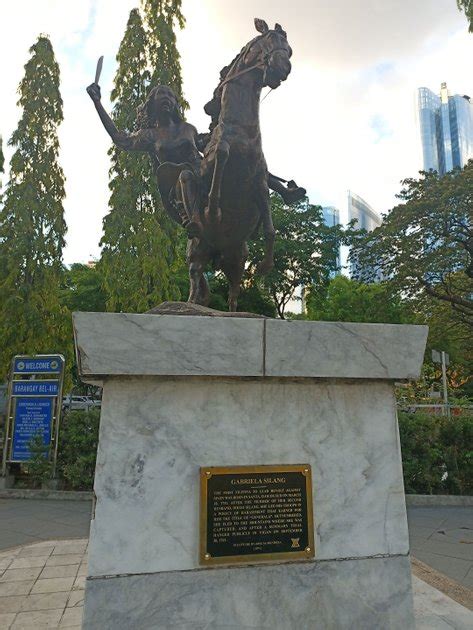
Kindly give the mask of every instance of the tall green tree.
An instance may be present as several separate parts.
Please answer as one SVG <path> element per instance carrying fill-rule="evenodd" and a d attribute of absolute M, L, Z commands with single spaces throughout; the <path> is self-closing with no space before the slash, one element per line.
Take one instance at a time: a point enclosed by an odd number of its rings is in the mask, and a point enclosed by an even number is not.
<path fill-rule="evenodd" d="M 61 301 L 67 308 L 71 312 L 77 311 L 92 312 L 102 312 L 106 310 L 106 294 L 103 287 L 102 278 L 96 266 L 77 263 L 73 263 L 69 268 L 64 270 L 64 282 L 61 294 Z"/>
<path fill-rule="evenodd" d="M 362 236 L 353 246 L 351 256 L 359 270 L 359 279 L 368 279 L 379 272 L 395 286 L 401 295 L 417 300 L 426 296 L 438 302 L 444 302 L 451 305 L 452 312 L 458 320 L 471 327 L 473 323 L 473 160 L 462 169 L 456 169 L 441 177 L 434 172 L 422 173 L 420 179 L 408 179 L 403 182 L 404 188 L 398 196 L 403 202 L 391 210 L 384 220 L 382 225 L 375 230 Z"/>
<path fill-rule="evenodd" d="M 107 309 L 114 311 L 144 311 L 164 300 L 179 298 L 179 292 L 173 281 L 173 275 L 180 260 L 178 242 L 182 236 L 178 227 L 173 224 L 163 209 L 149 155 L 128 153 L 113 146 L 110 151 L 112 165 L 111 170 L 109 212 L 104 219 L 101 257 L 99 268 L 108 298 Z M 172 4 L 176 5 L 176 22 L 181 25 L 180 2 L 149 2 L 144 3 L 145 25 L 137 8 L 131 11 L 124 36 L 117 55 L 118 67 L 111 96 L 113 104 L 112 118 L 119 129 L 129 132 L 136 131 L 138 108 L 143 104 L 150 89 L 157 83 L 170 83 L 178 95 L 182 94 L 179 59 L 175 44 L 173 11 Z M 161 48 L 166 52 L 161 61 L 158 53 Z M 170 53 L 174 45 L 174 56 Z"/>
<path fill-rule="evenodd" d="M 460 11 L 463 11 L 465 14 L 469 23 L 469 32 L 473 34 L 473 0 L 457 0 L 457 5 Z"/>
<path fill-rule="evenodd" d="M 12 355 L 21 353 L 65 351 L 68 344 L 68 317 L 59 300 L 59 291 L 62 275 L 62 253 L 66 228 L 63 209 L 64 177 L 58 158 L 59 144 L 57 130 L 63 119 L 63 106 L 59 88 L 60 74 L 51 43 L 46 36 L 40 36 L 30 50 L 31 56 L 25 67 L 25 74 L 19 86 L 19 105 L 22 110 L 20 121 L 9 142 L 14 149 L 10 164 L 9 178 L 0 212 L 0 378 L 4 378 Z"/>
<path fill-rule="evenodd" d="M 4 173 L 4 163 L 3 144 L 3 140 L 1 135 L 0 137 L 0 174 L 3 173 Z M 0 189 L 2 184 L 1 179 L 0 180 Z"/>
<path fill-rule="evenodd" d="M 287 207 L 279 195 L 273 194 L 271 198 L 272 215 L 276 234 L 273 270 L 259 281 L 271 297 L 280 318 L 284 319 L 287 307 L 291 300 L 302 299 L 296 292 L 301 288 L 309 289 L 314 287 L 321 288 L 328 284 L 331 274 L 337 271 L 339 263 L 338 258 L 340 244 L 348 237 L 341 226 L 329 227 L 324 224 L 321 208 L 310 204 L 307 199 Z M 257 262 L 262 259 L 264 245 L 262 235 L 255 241 L 250 243 L 250 283 L 257 281 L 255 270 Z"/>
<path fill-rule="evenodd" d="M 188 109 L 188 104 L 184 98 L 182 86 L 180 55 L 177 49 L 175 27 L 184 28 L 185 20 L 181 10 L 182 0 L 142 0 L 142 4 L 147 38 L 147 55 L 151 70 L 150 82 L 151 86 L 160 85 L 167 85 L 174 90 L 183 109 Z"/>

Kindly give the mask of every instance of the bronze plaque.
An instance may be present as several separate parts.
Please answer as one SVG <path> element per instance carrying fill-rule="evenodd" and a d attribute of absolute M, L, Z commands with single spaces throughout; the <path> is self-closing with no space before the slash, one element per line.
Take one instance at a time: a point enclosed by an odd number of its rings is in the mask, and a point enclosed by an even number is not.
<path fill-rule="evenodd" d="M 311 472 L 310 464 L 295 465 L 220 467 L 200 468 L 201 490 L 200 515 L 200 563 L 204 565 L 246 563 L 265 561 L 307 559 L 315 556 L 314 541 Z"/>

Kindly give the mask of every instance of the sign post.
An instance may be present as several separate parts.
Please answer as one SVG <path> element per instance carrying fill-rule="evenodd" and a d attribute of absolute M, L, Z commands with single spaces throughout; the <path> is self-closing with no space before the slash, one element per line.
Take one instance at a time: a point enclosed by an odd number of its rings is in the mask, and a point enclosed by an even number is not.
<path fill-rule="evenodd" d="M 442 375 L 442 380 L 443 396 L 445 408 L 444 415 L 447 415 L 450 419 L 450 409 L 448 401 L 448 397 L 447 376 L 446 369 L 449 364 L 449 354 L 443 351 L 439 352 L 435 350 L 432 350 L 432 358 L 433 362 L 437 363 L 441 363 Z"/>
<path fill-rule="evenodd" d="M 2 471 L 2 476 L 6 476 L 8 463 L 27 463 L 31 458 L 29 444 L 35 436 L 40 435 L 52 465 L 52 477 L 55 478 L 56 470 L 59 428 L 62 405 L 62 395 L 65 361 L 63 355 L 36 355 L 30 356 L 18 355 L 13 358 L 9 383 L 5 438 Z"/>

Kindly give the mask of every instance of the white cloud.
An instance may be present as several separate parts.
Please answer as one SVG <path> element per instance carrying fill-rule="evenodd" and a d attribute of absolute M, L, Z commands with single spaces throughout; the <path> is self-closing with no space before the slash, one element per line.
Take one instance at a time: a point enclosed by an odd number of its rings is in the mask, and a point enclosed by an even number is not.
<path fill-rule="evenodd" d="M 471 68 L 472 36 L 468 36 L 465 16 L 457 11 L 455 0 L 382 0 L 292 0 L 198 0 L 184 0 L 183 7 L 188 27 L 177 36 L 182 59 L 185 94 L 191 105 L 187 118 L 203 132 L 210 122 L 202 109 L 216 85 L 219 71 L 255 33 L 252 20 L 255 16 L 283 24 L 294 52 L 293 70 L 287 81 L 265 99 L 260 109 L 265 154 L 272 171 L 308 187 L 312 203 L 336 205 L 345 211 L 347 188 L 357 192 L 379 211 L 387 211 L 394 203 L 401 178 L 415 175 L 421 167 L 419 142 L 415 119 L 415 89 L 423 84 L 436 91 L 444 80 L 453 92 L 473 94 Z M 29 48 L 41 31 L 50 34 L 61 69 L 65 120 L 60 130 L 61 160 L 67 178 L 65 207 L 68 226 L 66 262 L 89 260 L 90 255 L 98 256 L 102 217 L 108 209 L 108 138 L 84 89 L 92 81 L 98 56 L 106 55 L 101 85 L 106 105 L 116 66 L 115 57 L 130 11 L 139 0 L 83 0 L 74 3 L 61 0 L 18 0 L 2 9 L 1 58 L 9 61 L 2 67 L 0 133 L 7 139 L 17 124 L 16 88 L 22 76 Z"/>

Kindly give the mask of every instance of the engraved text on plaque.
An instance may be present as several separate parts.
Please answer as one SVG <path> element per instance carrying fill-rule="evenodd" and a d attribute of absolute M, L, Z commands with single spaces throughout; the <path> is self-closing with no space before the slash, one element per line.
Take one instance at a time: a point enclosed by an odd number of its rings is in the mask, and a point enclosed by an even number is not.
<path fill-rule="evenodd" d="M 310 465 L 281 465 L 275 466 L 210 467 L 201 469 L 201 540 L 200 559 L 202 564 L 233 563 L 290 559 L 312 558 L 314 554 L 311 477 Z"/>

